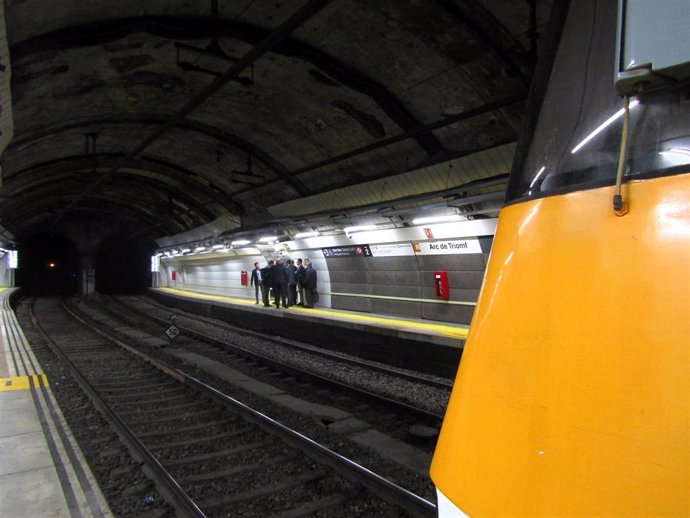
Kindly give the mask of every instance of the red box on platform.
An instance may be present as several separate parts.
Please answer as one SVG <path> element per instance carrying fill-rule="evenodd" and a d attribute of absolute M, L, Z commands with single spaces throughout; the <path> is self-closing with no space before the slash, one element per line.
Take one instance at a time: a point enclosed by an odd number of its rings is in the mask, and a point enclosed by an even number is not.
<path fill-rule="evenodd" d="M 435 297 L 438 299 L 449 300 L 449 290 L 448 273 L 445 271 L 434 272 L 434 287 Z"/>

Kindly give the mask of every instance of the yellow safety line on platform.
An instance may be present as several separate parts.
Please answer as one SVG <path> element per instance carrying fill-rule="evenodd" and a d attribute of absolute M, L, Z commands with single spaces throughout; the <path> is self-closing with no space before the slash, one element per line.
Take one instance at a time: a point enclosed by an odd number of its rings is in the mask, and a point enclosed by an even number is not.
<path fill-rule="evenodd" d="M 0 378 L 0 392 L 32 389 L 32 387 L 49 386 L 47 377 L 44 373 L 43 375 L 25 376 L 9 378 Z M 33 379 L 33 385 L 31 382 Z"/>
<path fill-rule="evenodd" d="M 304 308 L 299 306 L 293 306 L 287 311 L 299 311 L 304 313 L 330 317 L 336 316 L 339 318 L 355 321 L 359 321 L 376 324 L 376 323 L 405 330 L 426 331 L 452 338 L 465 339 L 470 329 L 446 325 L 417 322 L 401 319 L 361 315 L 343 312 L 332 309 Z M 174 288 L 157 288 L 163 291 L 167 291 L 195 298 L 217 300 L 255 306 L 254 300 L 198 293 Z"/>

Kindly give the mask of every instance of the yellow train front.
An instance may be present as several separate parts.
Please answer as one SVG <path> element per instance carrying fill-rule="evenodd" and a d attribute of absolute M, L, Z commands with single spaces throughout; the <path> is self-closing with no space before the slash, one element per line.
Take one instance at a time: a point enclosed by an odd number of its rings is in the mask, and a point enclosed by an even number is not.
<path fill-rule="evenodd" d="M 688 82 L 690 2 L 609 1 L 572 3 L 563 9 L 559 40 L 535 126 L 528 136 L 523 158 L 516 161 L 498 227 L 484 283 L 431 468 L 432 478 L 438 489 L 439 516 L 690 516 L 690 89 Z"/>

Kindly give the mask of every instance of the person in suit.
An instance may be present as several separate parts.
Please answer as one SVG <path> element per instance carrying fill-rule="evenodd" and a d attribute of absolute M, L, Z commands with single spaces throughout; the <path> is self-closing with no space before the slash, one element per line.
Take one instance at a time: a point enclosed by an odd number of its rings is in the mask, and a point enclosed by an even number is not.
<path fill-rule="evenodd" d="M 250 282 L 250 286 L 253 286 L 255 289 L 255 296 L 256 300 L 255 304 L 259 304 L 259 298 L 261 287 L 262 280 L 261 271 L 259 267 L 259 262 L 254 262 L 254 270 L 252 270 Z"/>
<path fill-rule="evenodd" d="M 296 305 L 300 306 L 304 306 L 304 290 L 302 285 L 304 278 L 305 267 L 304 269 L 302 258 L 297 258 L 296 265 L 297 269 L 295 273 L 295 276 L 297 291 L 299 294 L 299 301 Z"/>
<path fill-rule="evenodd" d="M 305 268 L 303 285 L 305 299 L 304 300 L 304 308 L 312 308 L 317 300 L 316 290 L 317 288 L 317 275 L 316 271 L 312 266 L 310 259 L 305 259 L 304 264 Z"/>
<path fill-rule="evenodd" d="M 273 289 L 274 279 L 274 273 L 273 269 L 274 261 L 269 259 L 267 266 L 261 269 L 262 281 L 261 285 L 262 293 L 262 297 L 263 303 L 265 307 L 270 307 L 270 302 L 269 298 L 271 289 Z"/>
<path fill-rule="evenodd" d="M 296 267 L 291 259 L 286 260 L 286 269 L 288 280 L 288 301 L 287 303 L 288 307 L 296 304 L 297 300 L 297 285 L 295 275 L 297 271 L 297 267 Z"/>
<path fill-rule="evenodd" d="M 273 268 L 274 276 L 273 283 L 275 307 L 280 309 L 281 301 L 284 309 L 287 305 L 288 278 L 283 259 L 277 259 Z"/>

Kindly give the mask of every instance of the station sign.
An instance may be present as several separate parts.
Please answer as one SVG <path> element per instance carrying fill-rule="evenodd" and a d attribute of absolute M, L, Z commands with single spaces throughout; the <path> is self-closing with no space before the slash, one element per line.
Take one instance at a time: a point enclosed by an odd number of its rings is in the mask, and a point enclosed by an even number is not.
<path fill-rule="evenodd" d="M 420 255 L 440 255 L 463 254 L 475 254 L 482 253 L 482 248 L 478 239 L 474 238 L 473 239 L 433 241 L 425 242 L 413 242 L 412 244 L 415 254 Z"/>
<path fill-rule="evenodd" d="M 434 255 L 479 254 L 490 250 L 490 240 L 485 248 L 478 238 L 459 240 L 443 240 L 412 242 L 405 242 L 382 244 L 365 244 L 323 248 L 322 252 L 325 258 L 362 257 L 390 257 L 399 256 Z"/>

